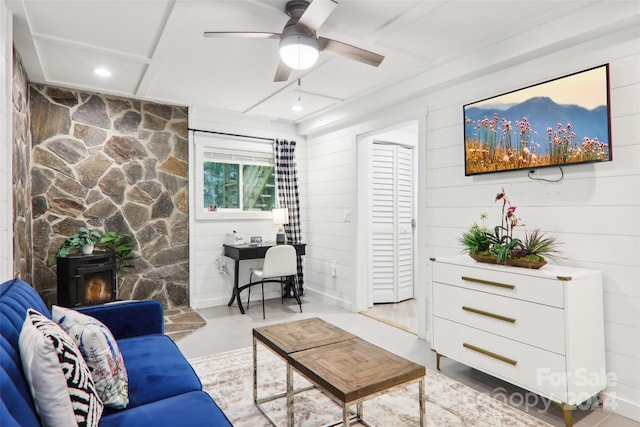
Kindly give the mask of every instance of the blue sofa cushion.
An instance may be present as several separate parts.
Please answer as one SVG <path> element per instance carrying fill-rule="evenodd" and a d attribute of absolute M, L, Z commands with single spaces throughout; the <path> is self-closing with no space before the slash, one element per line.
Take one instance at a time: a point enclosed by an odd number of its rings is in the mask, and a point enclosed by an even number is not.
<path fill-rule="evenodd" d="M 212 400 L 208 394 L 202 391 L 194 391 L 151 403 L 141 407 L 133 408 L 103 416 L 99 425 L 101 427 L 173 427 L 178 426 L 201 427 L 232 426 L 228 418 Z"/>
<path fill-rule="evenodd" d="M 163 308 L 159 301 L 151 300 L 131 300 L 77 308 L 76 310 L 100 321 L 108 328 L 116 340 L 150 334 L 164 334 L 164 321 Z"/>
<path fill-rule="evenodd" d="M 25 388 L 24 379 L 19 375 L 15 375 L 21 368 L 12 363 L 12 357 L 10 354 L 14 351 L 7 351 L 6 342 L 5 338 L 0 338 L 2 342 L 2 346 L 0 346 L 0 359 L 2 362 L 2 371 L 0 371 L 0 390 L 2 397 L 0 404 L 0 425 L 3 427 L 40 427 L 40 421 L 38 417 L 28 388 Z"/>
<path fill-rule="evenodd" d="M 4 282 L 0 288 L 0 388 L 2 396 L 0 404 L 0 425 L 7 427 L 19 426 L 24 427 L 31 427 L 40 426 L 40 421 L 37 415 L 29 386 L 24 375 L 19 349 L 19 336 L 25 317 L 27 308 L 32 307 L 49 318 L 50 313 L 42 300 L 32 287 L 19 279 Z"/>
<path fill-rule="evenodd" d="M 118 344 L 122 353 L 129 378 L 129 408 L 134 407 L 179 394 L 202 389 L 201 382 L 192 367 L 184 357 L 174 342 L 168 336 L 157 334 L 119 340 Z"/>

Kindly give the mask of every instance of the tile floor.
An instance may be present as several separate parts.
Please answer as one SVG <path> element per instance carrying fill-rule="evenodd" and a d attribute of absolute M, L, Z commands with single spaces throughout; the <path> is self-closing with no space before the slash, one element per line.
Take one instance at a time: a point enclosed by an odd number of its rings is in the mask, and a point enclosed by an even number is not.
<path fill-rule="evenodd" d="M 165 310 L 164 314 L 165 322 L 165 334 L 176 341 L 190 334 L 194 331 L 207 324 L 206 320 L 197 312 L 189 307 L 183 307 L 172 310 Z"/>
<path fill-rule="evenodd" d="M 252 342 L 251 331 L 255 327 L 312 317 L 319 317 L 386 349 L 415 362 L 423 364 L 429 369 L 435 369 L 435 355 L 430 349 L 429 343 L 420 339 L 414 334 L 405 330 L 413 328 L 411 316 L 407 319 L 397 313 L 411 313 L 411 305 L 416 302 L 409 302 L 400 310 L 395 310 L 393 305 L 376 305 L 371 311 L 375 317 L 388 316 L 394 322 L 407 327 L 399 328 L 371 317 L 347 311 L 305 295 L 303 299 L 303 314 L 294 300 L 288 300 L 282 305 L 279 299 L 267 300 L 266 319 L 262 320 L 262 311 L 260 302 L 253 302 L 246 315 L 242 315 L 236 306 L 221 306 L 196 311 L 208 323 L 185 336 L 176 337 L 178 346 L 188 358 L 196 357 L 250 346 Z M 503 400 L 554 426 L 564 426 L 562 411 L 558 406 L 507 383 L 451 360 L 443 359 L 441 363 L 441 372 L 481 392 Z M 600 409 L 579 409 L 574 412 L 574 426 L 579 427 L 640 427 L 640 423 Z M 527 404 L 522 403 L 522 397 L 526 398 Z"/>

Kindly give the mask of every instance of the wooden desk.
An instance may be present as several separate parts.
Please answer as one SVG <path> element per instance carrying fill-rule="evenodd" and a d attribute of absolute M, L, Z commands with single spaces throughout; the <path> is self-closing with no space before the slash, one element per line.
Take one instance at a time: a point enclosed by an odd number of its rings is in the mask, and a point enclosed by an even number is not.
<path fill-rule="evenodd" d="M 233 293 L 228 303 L 228 307 L 232 305 L 236 298 L 240 312 L 244 315 L 245 313 L 240 297 L 240 292 L 250 286 L 249 283 L 240 287 L 238 282 L 239 276 L 239 265 L 241 260 L 262 259 L 265 257 L 266 252 L 270 247 L 275 246 L 275 242 L 267 242 L 259 246 L 257 245 L 246 244 L 238 245 L 230 245 L 224 244 L 224 256 L 228 257 L 234 260 L 234 284 Z M 296 250 L 296 254 L 299 256 L 305 255 L 306 244 L 300 243 L 302 244 L 291 244 Z"/>

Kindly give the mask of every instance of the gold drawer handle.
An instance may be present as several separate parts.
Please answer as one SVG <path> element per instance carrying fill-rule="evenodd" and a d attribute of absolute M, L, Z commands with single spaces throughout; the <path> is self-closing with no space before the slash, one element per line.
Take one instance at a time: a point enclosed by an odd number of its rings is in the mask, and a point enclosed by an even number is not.
<path fill-rule="evenodd" d="M 506 284 L 480 279 L 471 278 L 471 277 L 462 276 L 461 279 L 465 281 L 468 281 L 476 283 L 488 285 L 504 288 L 511 289 L 515 289 L 515 285 Z"/>
<path fill-rule="evenodd" d="M 472 345 L 467 343 L 463 343 L 463 347 L 493 358 L 512 365 L 515 366 L 517 365 L 517 361 L 497 354 L 481 348 Z"/>
<path fill-rule="evenodd" d="M 511 323 L 515 323 L 516 319 L 504 316 L 489 312 L 469 307 L 465 306 L 462 306 L 462 310 L 485 316 L 499 320 L 500 320 Z"/>

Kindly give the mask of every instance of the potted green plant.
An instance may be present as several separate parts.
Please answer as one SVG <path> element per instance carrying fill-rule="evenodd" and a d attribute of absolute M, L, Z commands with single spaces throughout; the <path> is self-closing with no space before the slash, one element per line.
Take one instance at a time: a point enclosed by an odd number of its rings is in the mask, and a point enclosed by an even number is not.
<path fill-rule="evenodd" d="M 532 268 L 539 268 L 546 264 L 545 256 L 553 259 L 558 250 L 559 244 L 555 238 L 546 236 L 539 228 L 532 231 L 526 231 L 523 240 L 513 236 L 514 229 L 521 224 L 521 219 L 515 215 L 516 207 L 511 204 L 503 188 L 501 192 L 496 195 L 495 201 L 502 200 L 501 224 L 496 226 L 491 230 L 484 225 L 484 220 L 488 215 L 482 214 L 483 225 L 474 224 L 458 239 L 465 251 L 478 262 L 497 263 Z"/>
<path fill-rule="evenodd" d="M 127 233 L 119 233 L 112 231 L 108 231 L 100 238 L 100 247 L 109 252 L 114 253 L 116 260 L 116 275 L 120 278 L 126 269 L 131 269 L 136 266 L 130 262 L 137 257 L 133 252 L 136 243 L 131 234 Z"/>
<path fill-rule="evenodd" d="M 98 231 L 90 229 L 86 227 L 80 227 L 78 232 L 68 237 L 61 245 L 56 255 L 59 257 L 67 257 L 69 254 L 81 252 L 84 254 L 90 254 L 93 252 L 95 244 L 100 240 L 102 236 Z"/>

